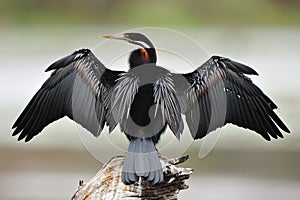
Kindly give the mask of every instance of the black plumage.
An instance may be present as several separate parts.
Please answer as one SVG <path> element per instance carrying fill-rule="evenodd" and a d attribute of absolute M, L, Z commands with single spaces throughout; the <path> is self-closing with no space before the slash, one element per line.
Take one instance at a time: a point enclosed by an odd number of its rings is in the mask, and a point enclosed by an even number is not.
<path fill-rule="evenodd" d="M 184 126 L 182 116 L 184 114 L 190 132 L 194 139 L 201 139 L 210 132 L 229 123 L 255 131 L 268 141 L 272 138 L 284 137 L 280 131 L 290 132 L 274 111 L 277 107 L 272 100 L 261 91 L 251 80 L 247 75 L 259 75 L 256 71 L 245 65 L 220 56 L 213 56 L 202 65 L 192 72 L 185 74 L 173 73 L 156 65 L 157 56 L 154 46 L 146 36 L 138 33 L 125 33 L 123 37 L 104 36 L 108 38 L 123 40 L 141 47 L 131 53 L 129 60 L 130 69 L 126 71 L 114 71 L 107 68 L 98 60 L 90 50 L 86 49 L 79 50 L 55 62 L 45 70 L 53 72 L 34 96 L 13 125 L 14 130 L 13 135 L 19 135 L 18 140 L 25 139 L 26 143 L 39 133 L 49 124 L 65 116 L 80 124 L 94 135 L 99 136 L 105 124 L 112 130 L 119 124 L 122 130 L 128 138 L 130 142 L 122 173 L 122 181 L 127 184 L 136 182 L 140 176 L 155 184 L 163 181 L 162 169 L 158 157 L 158 153 L 154 145 L 158 142 L 161 135 L 168 126 L 178 139 L 182 133 Z"/>
<path fill-rule="evenodd" d="M 288 128 L 283 123 L 273 110 L 277 108 L 273 101 L 262 92 L 245 74 L 249 74 L 258 75 L 256 71 L 247 66 L 223 57 L 213 56 L 205 63 L 193 72 L 188 74 L 182 74 L 192 86 L 194 86 L 187 91 L 196 97 L 187 99 L 191 103 L 191 109 L 186 112 L 187 120 L 191 132 L 195 139 L 201 138 L 211 131 L 223 126 L 228 123 L 231 123 L 241 127 L 250 129 L 258 133 L 267 140 L 270 140 L 270 136 L 274 138 L 283 137 L 277 126 L 279 126 L 284 132 L 289 132 Z M 192 111 L 194 111 L 196 106 L 200 110 L 198 118 L 192 116 Z M 192 120 L 198 119 L 198 129 L 193 128 L 194 125 Z"/>

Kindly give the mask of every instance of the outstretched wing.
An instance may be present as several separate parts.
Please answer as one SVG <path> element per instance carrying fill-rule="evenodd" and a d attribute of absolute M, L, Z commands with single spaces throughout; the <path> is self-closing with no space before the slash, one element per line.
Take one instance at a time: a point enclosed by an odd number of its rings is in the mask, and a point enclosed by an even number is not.
<path fill-rule="evenodd" d="M 104 127 L 105 121 L 110 127 L 115 127 L 115 122 L 109 112 L 111 91 L 115 84 L 115 81 L 122 72 L 109 70 L 98 60 L 90 50 L 86 49 L 81 49 L 57 61 L 48 67 L 46 71 L 54 70 L 49 78 L 45 82 L 31 100 L 14 124 L 12 128 L 15 128 L 13 135 L 19 134 L 18 140 L 24 139 L 28 141 L 43 130 L 47 125 L 65 116 L 66 116 L 80 124 L 94 135 L 98 137 Z"/>
<path fill-rule="evenodd" d="M 179 75 L 175 74 L 174 82 L 177 90 L 177 94 L 180 104 L 182 113 L 186 116 L 186 120 L 191 133 L 194 139 L 200 139 L 210 132 L 229 123 L 245 128 L 250 129 L 258 133 L 267 140 L 270 140 L 270 136 L 274 138 L 283 137 L 279 128 L 288 133 L 289 130 L 274 111 L 277 107 L 268 96 L 267 96 L 244 74 L 254 75 L 258 75 L 256 71 L 245 65 L 231 60 L 227 58 L 216 56 L 212 56 L 208 61 L 191 73 Z"/>

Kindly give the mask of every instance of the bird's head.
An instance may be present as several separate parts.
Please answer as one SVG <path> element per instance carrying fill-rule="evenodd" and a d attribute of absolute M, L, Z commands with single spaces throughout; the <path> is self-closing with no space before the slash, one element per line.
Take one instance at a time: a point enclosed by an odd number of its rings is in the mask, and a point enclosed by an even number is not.
<path fill-rule="evenodd" d="M 131 54 L 129 58 L 130 69 L 144 64 L 152 63 L 156 63 L 157 59 L 156 55 L 156 51 L 153 45 L 149 39 L 144 35 L 140 33 L 125 33 L 121 36 L 102 36 L 103 38 L 112 39 L 122 40 L 132 44 L 140 46 L 141 48 L 134 50 Z"/>

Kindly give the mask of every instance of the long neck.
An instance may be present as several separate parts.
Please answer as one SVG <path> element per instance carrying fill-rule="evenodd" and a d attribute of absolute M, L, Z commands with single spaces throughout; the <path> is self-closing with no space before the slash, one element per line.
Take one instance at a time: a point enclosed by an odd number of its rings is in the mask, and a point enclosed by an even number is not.
<path fill-rule="evenodd" d="M 157 58 L 156 49 L 154 48 L 146 48 L 148 49 L 144 49 L 147 53 L 149 58 L 149 62 L 147 63 L 156 63 L 157 62 Z"/>

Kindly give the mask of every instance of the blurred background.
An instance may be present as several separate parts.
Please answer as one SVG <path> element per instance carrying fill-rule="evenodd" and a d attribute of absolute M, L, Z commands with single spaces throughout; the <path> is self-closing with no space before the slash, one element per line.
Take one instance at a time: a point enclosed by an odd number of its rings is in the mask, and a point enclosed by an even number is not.
<path fill-rule="evenodd" d="M 0 200 L 32 199 L 70 199 L 77 187 L 79 180 L 89 180 L 103 165 L 86 149 L 87 143 L 83 144 L 80 134 L 71 120 L 63 119 L 49 126 L 38 136 L 28 143 L 18 142 L 16 138 L 11 136 L 11 126 L 25 106 L 49 75 L 43 71 L 54 61 L 82 47 L 95 48 L 101 41 L 98 35 L 111 34 L 139 27 L 160 27 L 172 29 L 186 34 L 204 47 L 209 55 L 215 54 L 222 55 L 241 61 L 255 68 L 261 76 L 252 78 L 274 101 L 279 106 L 278 115 L 286 122 L 292 133 L 287 135 L 284 139 L 265 141 L 258 135 L 250 131 L 227 125 L 221 132 L 221 136 L 213 150 L 203 159 L 197 158 L 201 141 L 193 142 L 183 154 L 189 154 L 191 159 L 182 166 L 193 167 L 195 171 L 188 183 L 190 188 L 180 193 L 180 199 L 279 199 L 298 199 L 300 195 L 300 138 L 299 134 L 300 106 L 300 80 L 298 76 L 300 59 L 300 0 L 233 0 L 221 1 L 215 0 L 207 1 L 179 0 L 153 1 L 89 0 L 85 1 L 73 0 L 58 1 L 34 0 L 21 1 L 13 0 L 0 0 L 0 92 Z M 104 59 L 115 56 L 115 49 L 105 48 L 96 56 L 111 68 L 117 70 L 117 66 L 109 65 L 110 61 Z M 154 44 L 159 44 L 159 38 L 180 49 L 186 45 L 182 40 L 173 40 L 164 36 L 162 38 L 156 37 L 152 39 Z M 120 138 L 124 137 L 117 131 L 114 135 Z M 169 149 L 170 153 L 176 150 L 177 146 Z M 199 66 L 204 60 L 199 55 Z M 187 72 L 187 68 L 181 66 L 183 72 Z M 193 53 L 187 50 L 187 54 Z M 124 63 L 125 69 L 128 63 Z"/>

